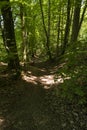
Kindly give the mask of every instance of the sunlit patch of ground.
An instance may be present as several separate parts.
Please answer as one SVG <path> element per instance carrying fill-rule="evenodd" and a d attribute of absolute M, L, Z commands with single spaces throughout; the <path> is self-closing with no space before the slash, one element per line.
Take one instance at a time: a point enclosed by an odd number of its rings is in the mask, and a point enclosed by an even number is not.
<path fill-rule="evenodd" d="M 32 75 L 32 76 L 23 75 L 22 79 L 23 77 L 23 81 L 24 80 L 31 83 L 36 84 L 37 84 L 36 79 L 37 81 L 37 77 Z"/>
<path fill-rule="evenodd" d="M 55 75 L 55 72 L 59 69 L 56 65 L 53 69 L 51 68 L 46 68 L 44 67 L 40 68 L 33 66 L 29 66 L 29 70 L 27 67 L 26 71 L 23 71 L 22 74 L 23 81 L 21 78 L 17 80 L 12 80 L 9 78 L 2 77 L 6 74 L 5 73 L 1 74 L 2 78 L 0 77 L 0 104 L 0 130 L 86 130 L 87 128 L 87 112 L 86 108 L 82 107 L 76 107 L 76 104 L 71 104 L 66 101 L 66 99 L 64 100 L 60 99 L 60 97 L 56 95 L 54 91 L 52 91 L 56 89 L 50 89 L 50 88 L 58 86 L 59 88 L 59 84 L 64 82 L 64 80 L 68 80 L 71 78 L 66 75 L 67 74 L 62 73 L 62 75 Z"/>
<path fill-rule="evenodd" d="M 3 130 L 1 128 L 2 128 L 5 122 L 5 119 L 2 117 L 0 117 L 0 126 L 0 130 Z"/>
<path fill-rule="evenodd" d="M 7 66 L 7 63 L 1 62 L 0 61 L 0 66 Z"/>
<path fill-rule="evenodd" d="M 24 80 L 31 83 L 35 84 L 39 84 L 38 83 L 42 85 L 44 88 L 45 89 L 49 89 L 55 86 L 56 85 L 57 86 L 62 83 L 64 82 L 64 78 L 60 75 L 56 76 L 56 72 L 57 72 L 59 68 L 64 67 L 62 66 L 66 63 L 56 66 L 58 65 L 56 65 L 51 68 L 50 64 L 47 68 L 46 64 L 44 67 L 37 68 L 39 67 L 33 66 L 28 66 L 28 70 L 27 71 L 22 73 L 22 76 L 23 80 Z"/>
<path fill-rule="evenodd" d="M 55 85 L 60 85 L 58 84 L 63 83 L 64 79 L 60 76 L 59 75 L 55 81 L 55 74 L 51 74 L 51 73 L 43 75 L 44 76 L 37 76 L 33 75 L 31 71 L 28 71 L 26 75 L 26 73 L 22 73 L 22 76 L 23 80 L 24 80 L 31 83 L 36 84 L 41 83 L 39 84 L 44 85 L 42 86 L 46 89 L 48 89 L 54 86 Z"/>
<path fill-rule="evenodd" d="M 63 64 L 59 66 L 54 66 L 53 70 L 52 68 L 50 68 L 48 69 L 44 67 L 45 68 L 38 68 L 34 66 L 29 66 L 28 70 L 27 71 L 22 73 L 22 76 L 23 80 L 24 80 L 31 83 L 36 84 L 41 84 L 45 89 L 49 89 L 53 87 L 55 87 L 55 84 L 57 86 L 62 83 L 65 81 L 63 80 L 68 80 L 72 77 L 67 77 L 67 75 L 66 74 L 58 75 L 55 73 L 59 70 L 57 69 L 63 67 L 64 64 Z"/>
<path fill-rule="evenodd" d="M 52 87 L 57 84 L 57 85 L 61 83 L 63 83 L 63 79 L 61 77 L 57 77 L 59 78 L 55 81 L 55 75 L 45 75 L 40 77 L 39 78 L 40 82 L 43 84 L 45 89 L 48 89 Z"/>

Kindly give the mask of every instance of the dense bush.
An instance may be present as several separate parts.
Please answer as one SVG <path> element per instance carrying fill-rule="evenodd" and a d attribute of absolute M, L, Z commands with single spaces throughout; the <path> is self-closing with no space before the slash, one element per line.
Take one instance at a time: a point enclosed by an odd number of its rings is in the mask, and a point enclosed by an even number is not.
<path fill-rule="evenodd" d="M 86 43 L 79 42 L 74 45 L 77 46 L 73 49 L 72 47 L 72 51 L 71 53 L 68 49 L 67 56 L 66 54 L 64 58 L 65 60 L 66 58 L 65 63 L 64 67 L 61 69 L 60 73 L 63 79 L 64 79 L 64 83 L 60 85 L 61 94 L 60 92 L 61 97 L 63 97 L 67 99 L 72 102 L 75 102 L 79 104 L 83 104 L 86 103 L 87 93 L 86 94 L 87 90 L 87 65 L 86 67 L 87 63 L 87 47 Z M 70 49 L 71 51 L 71 48 Z"/>

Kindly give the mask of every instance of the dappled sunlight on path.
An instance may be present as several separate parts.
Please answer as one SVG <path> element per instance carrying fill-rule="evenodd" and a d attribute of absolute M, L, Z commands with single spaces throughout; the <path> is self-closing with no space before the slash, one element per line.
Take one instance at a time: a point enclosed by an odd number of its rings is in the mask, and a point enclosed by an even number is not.
<path fill-rule="evenodd" d="M 0 128 L 1 128 L 1 126 L 4 124 L 5 120 L 3 117 L 0 117 Z M 0 129 L 1 130 L 1 129 Z"/>
<path fill-rule="evenodd" d="M 6 72 L 1 71 L 0 75 L 0 130 L 50 130 L 65 130 L 74 129 L 74 125 L 76 129 L 81 127 L 82 128 L 78 130 L 80 130 L 84 129 L 86 125 L 86 115 L 85 117 L 86 110 L 79 107 L 77 107 L 71 104 L 68 104 L 66 100 L 61 99 L 59 95 L 58 96 L 60 89 L 60 84 L 64 82 L 64 80 L 67 80 L 71 78 L 66 75 L 67 74 L 62 73 L 62 75 L 59 73 L 55 73 L 58 72 L 59 66 L 52 66 L 48 64 L 47 65 L 42 67 L 40 63 L 40 66 L 27 66 L 29 67 L 25 69 L 27 70 L 22 71 L 21 77 L 19 79 L 15 79 L 13 78 Z M 1 70 L 2 70 L 3 66 L 1 66 Z"/>
<path fill-rule="evenodd" d="M 36 81 L 37 77 L 35 76 L 31 76 L 23 75 L 22 79 L 23 77 L 23 81 L 24 80 L 31 83 L 36 84 L 38 83 Z"/>
<path fill-rule="evenodd" d="M 61 76 L 57 76 L 57 79 L 55 80 L 56 77 L 55 72 L 57 69 L 56 67 L 56 70 L 52 70 L 40 69 L 33 67 L 32 68 L 30 67 L 28 71 L 24 73 L 23 71 L 22 76 L 23 80 L 24 80 L 31 83 L 36 84 L 40 84 L 46 89 L 48 89 L 55 86 L 56 85 L 60 85 L 58 84 L 63 83 L 63 78 Z M 33 73 L 34 70 L 36 73 Z"/>

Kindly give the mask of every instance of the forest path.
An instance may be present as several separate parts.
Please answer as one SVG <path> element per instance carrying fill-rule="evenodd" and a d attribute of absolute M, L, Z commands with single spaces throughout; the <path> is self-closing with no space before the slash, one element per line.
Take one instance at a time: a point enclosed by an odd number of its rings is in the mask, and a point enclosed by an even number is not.
<path fill-rule="evenodd" d="M 18 80 L 13 79 L 9 77 L 7 73 L 6 74 L 1 71 L 0 76 L 0 130 L 75 130 L 86 130 L 87 127 L 86 120 L 87 122 L 86 109 L 83 109 L 83 107 L 77 107 L 76 105 L 68 104 L 67 101 L 60 99 L 60 97 L 56 96 L 55 92 L 56 92 L 53 86 L 57 85 L 62 81 L 58 79 L 58 83 L 54 82 L 55 71 L 56 72 L 58 68 L 62 67 L 62 63 L 61 65 L 56 65 L 48 63 L 39 63 L 41 64 L 36 64 L 31 66 L 27 66 L 26 72 L 22 72 L 22 78 Z M 1 67 L 3 70 L 5 65 Z M 61 77 L 58 78 L 61 79 Z"/>
<path fill-rule="evenodd" d="M 41 62 L 39 63 L 35 63 L 37 64 L 33 63 L 35 64 L 31 66 L 32 65 L 28 65 L 27 70 L 26 72 L 22 73 L 22 78 L 26 81 L 30 83 L 30 82 L 34 84 L 38 84 L 43 86 L 45 90 L 46 89 L 49 89 L 55 86 L 56 85 L 61 84 L 59 83 L 63 83 L 63 80 L 61 76 L 58 76 L 57 78 L 57 72 L 59 68 L 63 67 L 63 64 L 60 64 L 60 65 L 48 62 L 47 63 L 45 62 Z"/>

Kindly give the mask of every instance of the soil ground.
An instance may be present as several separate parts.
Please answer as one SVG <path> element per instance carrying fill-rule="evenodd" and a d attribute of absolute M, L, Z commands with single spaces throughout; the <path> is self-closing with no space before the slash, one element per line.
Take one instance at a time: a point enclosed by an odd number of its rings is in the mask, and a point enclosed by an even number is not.
<path fill-rule="evenodd" d="M 37 64 L 27 66 L 27 70 L 24 72 L 22 72 L 22 78 L 19 79 L 11 78 L 7 72 L 3 71 L 4 69 L 5 71 L 6 65 L 1 63 L 0 68 L 0 130 L 87 130 L 87 110 L 86 106 L 79 105 L 75 104 L 71 104 L 67 101 L 60 98 L 61 97 L 56 96 L 55 91 L 56 87 L 58 88 L 59 84 L 63 82 L 61 78 L 62 77 L 59 77 L 58 82 L 54 82 L 55 71 L 63 65 L 56 65 L 48 63 L 39 63 Z"/>

